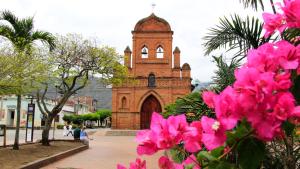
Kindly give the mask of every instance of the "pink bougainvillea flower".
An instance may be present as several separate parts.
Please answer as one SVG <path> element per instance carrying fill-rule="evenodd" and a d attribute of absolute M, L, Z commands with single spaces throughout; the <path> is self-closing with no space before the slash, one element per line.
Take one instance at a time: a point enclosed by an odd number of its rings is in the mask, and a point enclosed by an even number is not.
<path fill-rule="evenodd" d="M 276 87 L 277 91 L 282 90 L 288 90 L 292 85 L 291 78 L 290 80 L 291 74 L 290 72 L 283 72 L 281 73 L 276 74 L 274 78 L 276 83 Z"/>
<path fill-rule="evenodd" d="M 167 149 L 171 148 L 182 141 L 183 137 L 183 133 L 185 132 L 186 128 L 188 125 L 185 115 L 171 116 L 167 119 L 165 119 L 159 114 L 155 112 L 154 112 L 152 116 L 150 128 L 150 130 L 145 130 L 138 133 L 136 140 L 139 144 L 137 150 L 138 154 L 140 155 L 145 154 L 150 155 L 158 151 L 159 150 Z"/>
<path fill-rule="evenodd" d="M 163 156 L 159 158 L 159 169 L 175 169 L 175 165 L 167 156 Z"/>
<path fill-rule="evenodd" d="M 266 116 L 265 114 L 264 118 L 261 119 L 259 123 L 252 124 L 252 126 L 255 130 L 257 137 L 262 140 L 266 141 L 270 141 L 277 135 L 280 130 L 281 124 L 283 122 L 276 119 L 272 116 Z"/>
<path fill-rule="evenodd" d="M 143 162 L 140 158 L 137 158 L 135 162 L 131 162 L 130 165 L 130 167 L 128 169 L 146 169 L 146 163 L 145 159 Z M 117 169 L 127 169 L 127 168 L 122 165 L 118 164 L 117 167 Z"/>
<path fill-rule="evenodd" d="M 274 33 L 275 30 L 279 30 L 281 34 L 284 30 L 287 26 L 285 23 L 286 23 L 286 20 L 284 15 L 278 14 L 263 13 L 264 25 L 263 27 L 265 30 L 266 31 L 264 37 L 267 38 Z"/>
<path fill-rule="evenodd" d="M 277 119 L 283 121 L 287 120 L 288 116 L 289 118 L 290 116 L 294 110 L 295 104 L 295 100 L 293 96 L 290 92 L 286 92 L 282 93 L 279 93 L 277 104 L 275 105 L 273 109 L 274 109 L 274 113 Z"/>
<path fill-rule="evenodd" d="M 225 143 L 226 139 L 225 131 L 226 131 L 223 126 L 220 122 L 212 118 L 206 117 L 208 116 L 203 116 L 201 119 L 201 123 L 203 131 L 202 137 L 202 141 L 205 146 L 208 150 L 211 150 L 223 145 Z"/>
<path fill-rule="evenodd" d="M 186 117 L 183 113 L 182 115 L 172 116 L 171 116 L 167 119 L 168 127 L 169 132 L 171 136 L 177 144 L 181 142 L 183 138 L 183 134 L 188 126 L 187 119 L 186 121 Z"/>
<path fill-rule="evenodd" d="M 185 128 L 188 126 L 185 115 L 171 116 L 167 119 L 162 119 L 164 120 L 160 119 L 164 117 L 158 114 L 155 114 L 154 119 L 152 117 L 151 124 L 151 131 L 153 131 L 153 134 L 151 135 L 151 139 L 156 142 L 157 147 L 160 149 L 167 149 L 171 148 L 182 141 L 183 137 L 183 133 L 185 132 Z M 158 121 L 153 123 L 157 123 L 152 125 L 152 121 L 156 121 L 155 120 L 158 119 Z M 159 116 L 161 117 L 156 117 Z"/>
<path fill-rule="evenodd" d="M 295 117 L 300 118 L 300 106 L 296 106 L 295 108 L 294 106 L 294 109 L 290 115 L 290 117 Z"/>
<path fill-rule="evenodd" d="M 186 159 L 182 164 L 185 166 L 193 166 L 193 168 L 191 169 L 200 169 L 201 168 L 198 163 L 197 160 L 197 159 L 193 153 L 192 155 L 191 155 L 188 157 Z"/>
<path fill-rule="evenodd" d="M 153 112 L 152 114 L 150 127 L 151 131 L 158 133 L 161 132 L 162 129 L 166 127 L 167 123 L 166 119 L 163 118 L 163 116 L 156 112 Z"/>
<path fill-rule="evenodd" d="M 279 64 L 275 50 L 275 48 L 274 44 L 270 43 L 266 43 L 255 49 L 250 49 L 247 55 L 247 64 L 246 62 L 247 67 L 250 67 L 255 68 L 260 72 L 272 71 L 273 72 L 277 71 L 279 68 Z"/>
<path fill-rule="evenodd" d="M 152 131 L 150 130 L 142 130 L 138 132 L 136 137 L 136 141 L 138 144 L 137 151 L 138 155 L 151 155 L 155 153 L 159 150 L 155 142 L 151 140 L 150 136 L 152 133 Z"/>
<path fill-rule="evenodd" d="M 239 104 L 237 100 L 237 94 L 235 90 L 230 86 L 229 86 L 221 92 L 215 99 L 215 110 L 217 118 L 223 125 L 226 130 L 229 130 L 235 127 L 240 117 L 239 111 L 240 112 L 239 108 Z"/>
<path fill-rule="evenodd" d="M 286 18 L 287 26 L 291 28 L 299 28 L 300 26 L 300 0 L 284 0 L 284 6 L 280 8 L 283 10 L 283 11 Z"/>
<path fill-rule="evenodd" d="M 124 166 L 119 164 L 117 165 L 117 169 L 128 169 Z"/>
<path fill-rule="evenodd" d="M 200 121 L 195 121 L 191 123 L 189 127 L 187 127 L 186 132 L 184 134 L 184 148 L 189 152 L 196 152 L 200 150 L 201 150 L 202 141 L 202 126 Z"/>
<path fill-rule="evenodd" d="M 271 72 L 264 72 L 262 73 L 257 70 L 258 69 L 246 67 L 243 67 L 235 71 L 236 82 L 234 84 L 234 88 L 242 93 L 250 97 L 254 97 L 256 99 L 256 103 L 254 104 L 262 103 L 266 97 L 267 96 L 272 94 L 276 88 L 276 82 L 274 81 L 274 77 L 275 73 Z M 249 104 L 247 103 L 242 103 L 245 104 Z M 250 98 L 249 101 L 251 100 Z M 243 100 L 246 101 L 248 100 Z M 254 106 L 256 105 L 251 105 Z"/>
<path fill-rule="evenodd" d="M 293 45 L 286 41 L 282 40 L 283 41 L 280 41 L 275 44 L 277 48 L 276 49 L 276 54 L 278 55 L 279 63 L 283 69 L 287 70 L 296 69 L 298 68 L 299 64 L 300 54 L 300 50 Z"/>
<path fill-rule="evenodd" d="M 207 104 L 209 108 L 213 108 L 215 107 L 214 104 L 214 99 L 216 95 L 214 92 L 208 91 L 204 91 L 202 94 L 203 101 Z"/>

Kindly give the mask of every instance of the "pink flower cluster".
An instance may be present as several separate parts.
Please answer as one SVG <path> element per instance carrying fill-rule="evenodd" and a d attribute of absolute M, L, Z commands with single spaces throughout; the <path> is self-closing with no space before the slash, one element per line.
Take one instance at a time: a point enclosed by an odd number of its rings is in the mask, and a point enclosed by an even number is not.
<path fill-rule="evenodd" d="M 128 169 L 146 169 L 146 163 L 145 159 L 143 162 L 141 159 L 137 158 L 135 162 L 131 162 L 130 165 L 130 167 Z M 127 169 L 125 166 L 118 164 L 117 167 L 117 169 Z"/>
<path fill-rule="evenodd" d="M 280 34 L 281 33 L 287 28 L 299 28 L 300 26 L 300 0 L 284 0 L 284 5 L 279 4 L 281 11 L 281 13 L 274 14 L 266 13 L 263 14 L 263 18 L 265 23 L 264 26 L 265 31 L 266 29 L 265 37 L 268 37 L 273 34 L 275 30 L 279 30 Z"/>
<path fill-rule="evenodd" d="M 165 119 L 159 114 L 154 112 L 152 116 L 150 128 L 149 130 L 143 130 L 138 132 L 136 138 L 137 143 L 138 141 L 137 153 L 140 155 L 151 155 L 160 150 L 165 150 L 170 149 L 176 146 L 181 143 L 184 143 L 184 149 L 189 152 L 196 152 L 201 149 L 202 141 L 202 126 L 199 120 L 191 123 L 190 125 L 187 123 L 185 115 L 171 116 L 167 119 Z M 196 160 L 195 156 L 191 156 L 181 164 L 177 164 L 168 159 L 168 158 L 164 156 L 160 158 L 159 163 L 160 169 L 184 169 L 184 166 L 187 165 L 193 164 Z M 198 169 L 200 167 L 195 165 L 194 169 Z"/>
<path fill-rule="evenodd" d="M 146 154 L 147 155 L 151 155 L 160 150 L 170 149 L 179 144 L 184 140 L 193 145 L 188 145 L 185 147 L 188 151 L 193 152 L 198 151 L 202 147 L 196 142 L 199 142 L 199 136 L 201 138 L 201 127 L 195 123 L 193 123 L 189 126 L 186 120 L 185 115 L 171 116 L 167 119 L 165 119 L 159 114 L 154 112 L 152 116 L 150 128 L 149 130 L 143 130 L 138 132 L 137 135 L 136 140 L 139 144 L 137 148 L 137 153 L 140 155 Z M 200 130 L 200 135 L 199 133 Z"/>
<path fill-rule="evenodd" d="M 167 157 L 166 156 L 162 156 L 159 160 L 159 169 L 185 169 L 185 166 L 190 166 L 194 167 L 191 169 L 200 169 L 199 165 L 195 164 L 197 161 L 196 157 L 194 155 L 190 155 L 182 164 L 179 164 L 175 163 Z"/>
<path fill-rule="evenodd" d="M 300 59 L 300 44 L 296 47 L 286 41 L 280 41 L 274 44 L 270 43 L 265 44 L 256 49 L 249 51 L 247 58 L 247 63 L 235 72 L 235 76 L 236 80 L 232 87 L 228 87 L 218 95 L 211 92 L 205 92 L 203 95 L 203 99 L 208 106 L 215 109 L 217 120 L 205 117 L 202 118 L 201 121 L 207 121 L 208 126 L 202 128 L 205 129 L 211 127 L 211 131 L 207 132 L 210 134 L 214 133 L 213 139 L 208 139 L 204 132 L 202 141 L 209 150 L 217 147 L 223 145 L 226 139 L 225 131 L 233 129 L 236 125 L 238 121 L 244 118 L 249 122 L 256 133 L 257 137 L 265 141 L 270 141 L 276 136 L 281 133 L 281 126 L 284 121 L 291 117 L 300 117 L 299 111 L 300 107 L 295 105 L 295 99 L 289 90 L 292 85 L 291 78 L 291 71 L 296 70 L 299 75 Z M 219 130 L 212 131 L 217 128 Z"/>

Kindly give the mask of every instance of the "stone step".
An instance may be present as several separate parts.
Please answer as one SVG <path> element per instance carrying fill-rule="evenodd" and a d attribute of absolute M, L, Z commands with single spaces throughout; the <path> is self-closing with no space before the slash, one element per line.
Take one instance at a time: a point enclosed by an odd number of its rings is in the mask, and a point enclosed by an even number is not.
<path fill-rule="evenodd" d="M 136 133 L 140 130 L 108 130 L 110 131 L 106 131 L 105 136 L 136 136 Z"/>

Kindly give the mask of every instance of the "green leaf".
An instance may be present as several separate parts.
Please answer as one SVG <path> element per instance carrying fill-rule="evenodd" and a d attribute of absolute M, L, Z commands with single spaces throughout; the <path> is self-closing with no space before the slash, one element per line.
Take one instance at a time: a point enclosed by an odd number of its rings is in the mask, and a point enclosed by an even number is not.
<path fill-rule="evenodd" d="M 234 166 L 229 163 L 222 161 L 211 161 L 213 162 L 209 163 L 208 169 L 234 169 Z"/>
<path fill-rule="evenodd" d="M 174 162 L 178 163 L 182 163 L 184 161 L 185 157 L 185 155 L 181 152 L 178 150 L 174 148 L 175 149 L 171 149 L 170 152 L 171 155 Z"/>
<path fill-rule="evenodd" d="M 209 152 L 205 151 L 200 151 L 197 155 L 197 159 L 204 160 L 202 159 L 206 159 L 210 161 L 216 160 L 216 157 L 212 156 Z"/>
<path fill-rule="evenodd" d="M 188 165 L 184 166 L 184 169 L 194 169 L 192 168 L 196 165 L 193 164 Z"/>
<path fill-rule="evenodd" d="M 295 124 L 290 123 L 289 121 L 285 121 L 282 126 L 285 131 L 285 133 L 289 136 L 291 136 L 292 135 L 295 128 L 296 127 Z"/>
<path fill-rule="evenodd" d="M 255 138 L 248 138 L 239 143 L 237 148 L 239 155 L 239 159 L 238 159 L 241 169 L 257 169 L 264 158 L 265 156 L 265 144 L 261 141 Z"/>
<path fill-rule="evenodd" d="M 219 147 L 211 151 L 211 155 L 217 158 L 222 155 L 222 154 L 224 150 L 224 146 L 220 146 L 222 147 Z"/>
<path fill-rule="evenodd" d="M 240 124 L 238 124 L 235 130 L 230 132 L 228 132 L 226 133 L 227 137 L 227 142 L 226 140 L 227 145 L 228 145 L 232 146 L 236 141 L 240 139 L 249 132 L 250 128 L 248 122 L 245 121 L 247 120 L 243 120 Z"/>

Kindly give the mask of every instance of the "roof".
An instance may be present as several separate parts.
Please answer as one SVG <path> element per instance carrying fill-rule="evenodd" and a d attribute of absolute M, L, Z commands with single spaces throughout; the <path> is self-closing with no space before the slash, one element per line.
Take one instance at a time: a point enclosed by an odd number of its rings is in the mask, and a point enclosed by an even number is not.
<path fill-rule="evenodd" d="M 182 67 L 182 70 L 191 70 L 190 65 L 188 63 L 184 63 Z"/>
<path fill-rule="evenodd" d="M 131 53 L 131 50 L 129 46 L 128 45 L 124 51 L 126 53 Z"/>
<path fill-rule="evenodd" d="M 136 25 L 135 24 L 134 32 L 172 32 L 171 28 L 169 24 L 165 19 L 158 17 L 153 13 L 151 15 L 138 21 Z"/>
<path fill-rule="evenodd" d="M 180 53 L 181 52 L 180 49 L 176 46 L 173 52 L 174 53 Z"/>

